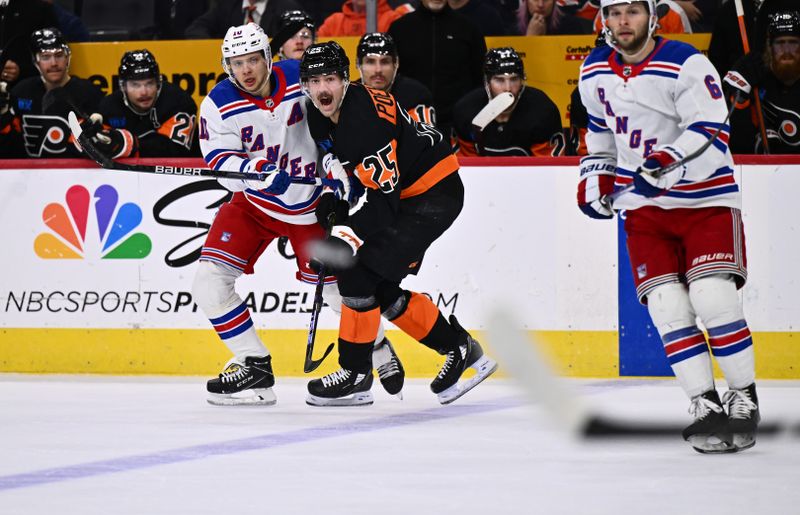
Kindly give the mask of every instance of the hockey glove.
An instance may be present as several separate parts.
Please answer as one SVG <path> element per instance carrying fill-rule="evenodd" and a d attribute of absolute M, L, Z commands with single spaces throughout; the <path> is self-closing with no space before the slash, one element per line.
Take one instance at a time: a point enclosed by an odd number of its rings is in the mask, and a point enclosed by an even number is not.
<path fill-rule="evenodd" d="M 244 167 L 243 172 L 253 174 L 257 176 L 252 179 L 244 179 L 242 182 L 246 189 L 260 191 L 269 195 L 280 195 L 286 192 L 291 183 L 291 178 L 287 172 L 283 170 L 279 170 L 275 165 L 261 158 L 251 159 Z"/>
<path fill-rule="evenodd" d="M 672 147 L 665 147 L 649 155 L 637 170 L 634 176 L 634 192 L 649 198 L 661 196 L 678 183 L 683 176 L 686 169 L 685 165 L 680 166 L 664 174 L 663 168 L 672 164 L 681 159 L 684 156 Z"/>
<path fill-rule="evenodd" d="M 601 157 L 588 156 L 582 159 L 580 169 L 581 179 L 578 185 L 577 201 L 579 209 L 590 218 L 599 219 L 612 219 L 614 215 L 609 205 L 603 203 L 602 198 L 614 191 L 615 175 L 615 164 Z"/>
<path fill-rule="evenodd" d="M 329 218 L 332 214 L 334 218 L 333 224 L 342 224 L 347 221 L 349 213 L 349 205 L 346 201 L 338 199 L 332 192 L 327 192 L 322 195 L 315 210 L 315 214 L 318 222 L 325 230 L 329 225 Z"/>
<path fill-rule="evenodd" d="M 309 249 L 311 257 L 309 263 L 310 268 L 319 274 L 324 267 L 326 272 L 335 274 L 339 271 L 351 268 L 356 264 L 356 254 L 363 242 L 349 226 L 337 225 L 331 228 L 331 234 L 326 239 L 310 243 Z"/>
<path fill-rule="evenodd" d="M 322 165 L 327 177 L 339 181 L 341 185 L 340 191 L 335 192 L 342 199 L 349 202 L 351 201 L 351 194 L 352 190 L 350 182 L 351 178 L 337 158 L 333 154 L 329 153 L 322 158 Z"/>
<path fill-rule="evenodd" d="M 113 159 L 125 158 L 133 156 L 138 152 L 138 140 L 132 133 L 124 129 L 109 129 L 96 132 L 92 139 L 99 150 L 105 155 Z"/>

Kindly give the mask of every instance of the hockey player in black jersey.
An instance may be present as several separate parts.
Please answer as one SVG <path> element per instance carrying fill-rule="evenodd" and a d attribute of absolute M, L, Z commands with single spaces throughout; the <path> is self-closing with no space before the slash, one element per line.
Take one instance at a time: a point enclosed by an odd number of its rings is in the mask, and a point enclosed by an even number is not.
<path fill-rule="evenodd" d="M 395 43 L 388 33 L 367 33 L 360 40 L 357 46 L 357 58 L 356 65 L 362 77 L 355 82 L 360 82 L 369 87 L 391 93 L 396 100 L 408 113 L 413 120 L 435 126 L 436 120 L 432 94 L 428 88 L 417 80 L 398 74 L 399 59 Z"/>
<path fill-rule="evenodd" d="M 69 111 L 80 111 L 84 113 L 96 113 L 99 103 L 103 96 L 102 92 L 87 80 L 71 76 L 69 70 L 71 51 L 59 29 L 49 28 L 35 31 L 30 37 L 34 63 L 41 76 L 25 78 L 10 90 L 10 99 L 5 106 L 0 105 L 0 152 L 3 157 L 63 158 L 82 157 L 82 152 L 74 145 L 67 119 Z"/>
<path fill-rule="evenodd" d="M 457 102 L 454 111 L 454 123 L 460 155 L 469 156 L 559 156 L 564 154 L 565 143 L 559 110 L 553 101 L 541 90 L 525 85 L 525 74 L 522 59 L 512 47 L 489 49 L 484 62 L 484 88 L 476 88 Z M 493 97 L 509 90 L 515 97 L 514 103 L 479 133 L 473 133 L 472 120 Z"/>
<path fill-rule="evenodd" d="M 279 29 L 274 35 L 270 43 L 272 47 L 278 49 L 278 59 L 292 59 L 299 60 L 302 56 L 305 50 L 316 41 L 316 27 L 313 19 L 307 12 L 300 10 L 291 10 L 283 13 L 280 18 Z"/>
<path fill-rule="evenodd" d="M 307 403 L 314 405 L 367 404 L 371 402 L 371 352 L 381 315 L 416 340 L 446 356 L 446 361 L 430 386 L 442 404 L 451 403 L 496 370 L 496 363 L 483 354 L 481 347 L 458 323 L 453 315 L 448 322 L 426 295 L 401 289 L 400 283 L 407 275 L 416 271 L 428 247 L 449 228 L 462 209 L 464 190 L 458 171 L 458 162 L 441 133 L 427 125 L 415 123 L 388 92 L 349 82 L 349 61 L 343 49 L 335 41 L 310 46 L 303 57 L 300 68 L 301 86 L 312 101 L 308 111 L 310 131 L 317 141 L 328 140 L 333 152 L 365 191 L 350 208 L 338 209 L 329 237 L 312 248 L 312 265 L 336 274 L 343 299 L 338 341 L 340 370 L 309 383 Z M 321 223 L 327 224 L 330 208 L 338 204 L 321 201 L 317 214 Z M 477 370 L 476 376 L 467 381 L 458 381 L 469 366 Z"/>
<path fill-rule="evenodd" d="M 135 156 L 148 157 L 183 157 L 200 154 L 194 137 L 197 111 L 197 107 L 190 95 L 177 86 L 163 80 L 158 64 L 152 53 L 145 49 L 126 52 L 122 57 L 118 72 L 120 89 L 101 101 L 99 111 L 103 118 L 104 128 L 94 136 L 95 143 L 107 154 L 115 158 Z"/>
<path fill-rule="evenodd" d="M 766 48 L 762 54 L 752 53 L 740 59 L 724 78 L 725 84 L 741 91 L 747 100 L 738 105 L 731 119 L 731 151 L 744 153 L 764 153 L 764 146 L 758 126 L 758 120 L 751 103 L 755 87 L 760 88 L 761 100 L 766 135 L 770 153 L 777 154 L 800 154 L 800 11 L 774 13 L 769 20 Z"/>

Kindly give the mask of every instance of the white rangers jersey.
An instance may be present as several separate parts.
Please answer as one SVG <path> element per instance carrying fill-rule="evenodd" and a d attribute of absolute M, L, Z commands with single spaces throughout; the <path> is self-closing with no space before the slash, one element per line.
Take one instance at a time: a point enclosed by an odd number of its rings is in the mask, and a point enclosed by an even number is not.
<path fill-rule="evenodd" d="M 619 188 L 631 183 L 636 170 L 650 153 L 668 146 L 682 156 L 692 153 L 709 140 L 718 128 L 722 127 L 719 136 L 703 154 L 687 164 L 683 178 L 664 195 L 649 199 L 634 192 L 624 194 L 614 202 L 615 208 L 632 209 L 648 205 L 664 208 L 693 208 L 711 206 L 741 207 L 740 190 L 734 179 L 733 162 L 728 146 L 730 127 L 725 122 L 727 108 L 718 75 L 710 61 L 690 45 L 657 37 L 655 50 L 641 63 L 633 65 L 622 64 L 618 53 L 609 47 L 595 49 L 581 67 L 579 87 L 582 101 L 590 115 L 586 142 L 589 155 L 582 161 L 582 165 L 591 164 L 616 166 L 615 186 Z"/>
<path fill-rule="evenodd" d="M 293 176 L 317 177 L 317 148 L 308 130 L 305 100 L 299 84 L 299 61 L 285 60 L 274 64 L 272 69 L 273 85 L 271 96 L 264 98 L 251 95 L 238 88 L 228 79 L 218 83 L 201 103 L 199 129 L 200 147 L 207 165 L 215 170 L 242 171 L 250 160 L 261 158 L 273 163 Z M 251 204 L 274 218 L 294 224 L 305 225 L 317 222 L 314 211 L 322 190 L 320 186 L 292 183 L 286 192 L 280 195 L 271 195 L 259 190 L 244 189 L 243 193 Z"/>

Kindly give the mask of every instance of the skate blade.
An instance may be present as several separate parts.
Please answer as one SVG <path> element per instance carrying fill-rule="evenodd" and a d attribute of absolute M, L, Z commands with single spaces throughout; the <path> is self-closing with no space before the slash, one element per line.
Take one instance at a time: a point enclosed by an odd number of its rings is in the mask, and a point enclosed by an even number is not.
<path fill-rule="evenodd" d="M 734 447 L 739 451 L 745 450 L 751 448 L 755 445 L 756 441 L 755 434 L 747 433 L 733 433 L 732 438 Z"/>
<path fill-rule="evenodd" d="M 391 395 L 397 396 L 402 400 L 402 390 L 404 381 L 399 381 L 399 384 L 385 383 L 381 379 L 381 384 L 385 391 Z"/>
<path fill-rule="evenodd" d="M 361 392 L 338 398 L 328 398 L 320 397 L 309 394 L 306 399 L 306 404 L 311 406 L 322 407 L 360 406 L 372 405 L 374 400 L 371 391 Z"/>
<path fill-rule="evenodd" d="M 496 362 L 487 356 L 484 355 L 469 367 L 476 370 L 476 374 L 468 380 L 456 384 L 441 392 L 437 396 L 440 404 L 445 405 L 453 402 L 471 390 L 497 370 L 498 366 Z"/>
<path fill-rule="evenodd" d="M 277 398 L 270 387 L 265 389 L 250 389 L 232 394 L 222 394 L 208 393 L 207 402 L 212 405 L 219 406 L 268 406 L 276 404 Z"/>
<path fill-rule="evenodd" d="M 704 454 L 720 454 L 737 452 L 739 449 L 732 444 L 732 442 L 715 434 L 700 434 L 689 437 L 687 440 L 697 452 Z"/>

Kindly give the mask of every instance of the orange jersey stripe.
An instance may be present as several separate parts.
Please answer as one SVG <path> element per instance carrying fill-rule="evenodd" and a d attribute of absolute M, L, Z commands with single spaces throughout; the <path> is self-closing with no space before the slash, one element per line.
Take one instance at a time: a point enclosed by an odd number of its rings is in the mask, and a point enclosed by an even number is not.
<path fill-rule="evenodd" d="M 459 166 L 457 158 L 454 154 L 449 154 L 435 165 L 427 172 L 418 179 L 410 186 L 402 190 L 399 198 L 403 199 L 419 195 L 425 192 L 449 175 L 458 171 Z"/>

